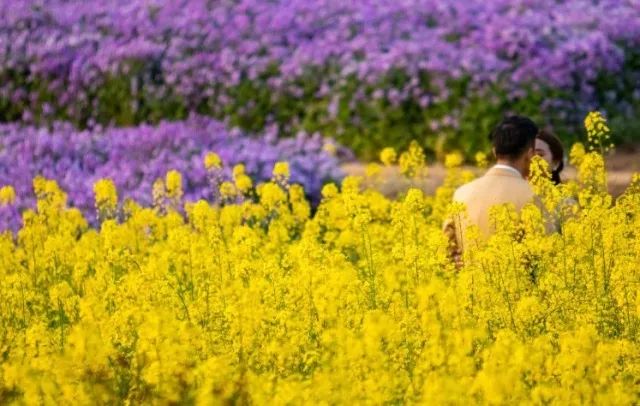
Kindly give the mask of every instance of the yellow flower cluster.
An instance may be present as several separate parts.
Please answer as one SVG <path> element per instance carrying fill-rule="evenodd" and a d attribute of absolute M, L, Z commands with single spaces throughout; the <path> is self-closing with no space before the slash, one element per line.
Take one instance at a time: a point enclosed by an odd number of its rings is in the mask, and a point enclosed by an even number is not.
<path fill-rule="evenodd" d="M 445 167 L 448 168 L 453 168 L 458 167 L 462 165 L 464 161 L 464 159 L 461 153 L 457 152 L 452 152 L 454 153 L 450 153 L 445 156 Z"/>
<path fill-rule="evenodd" d="M 454 188 L 474 175 L 459 167 L 460 159 L 452 156 L 446 182 L 432 197 L 412 188 L 401 199 L 388 199 L 375 190 L 363 188 L 359 178 L 347 177 L 341 185 L 327 184 L 322 191 L 323 199 L 313 214 L 301 187 L 270 182 L 256 186 L 255 198 L 215 206 L 203 201 L 155 210 L 128 203 L 124 217 L 103 219 L 98 229 L 90 228 L 78 210 L 66 208 L 66 196 L 52 181 L 36 178 L 37 210 L 24 212 L 24 225 L 18 233 L 0 235 L 0 402 L 22 404 L 223 404 L 374 404 L 393 403 L 468 404 L 638 404 L 640 366 L 640 176 L 615 203 L 602 187 L 603 166 L 597 155 L 583 155 L 578 182 L 558 188 L 546 182 L 544 165 L 536 160 L 534 187 L 549 208 L 571 205 L 570 216 L 560 210 L 541 213 L 536 206 L 527 207 L 519 218 L 507 209 L 495 210 L 496 235 L 467 249 L 460 267 L 448 258 L 447 241 L 440 228 L 444 217 L 459 209 L 450 204 Z M 174 172 L 155 185 L 158 200 L 180 196 L 181 176 Z M 96 185 L 97 201 L 112 205 L 115 191 L 106 180 Z M 561 223 L 561 231 L 547 236 L 541 224 L 548 217 Z M 279 165 L 273 176 L 286 176 L 285 165 Z M 245 173 L 239 166 L 234 172 L 236 180 Z"/>
<path fill-rule="evenodd" d="M 246 173 L 245 166 L 242 164 L 237 164 L 233 169 L 233 177 L 236 188 L 243 193 L 247 193 L 253 186 L 252 180 Z"/>
<path fill-rule="evenodd" d="M 596 150 L 603 154 L 611 149 L 613 145 L 610 141 L 610 130 L 607 124 L 606 120 L 600 112 L 595 111 L 588 114 L 585 119 L 584 122 L 588 138 L 590 150 Z"/>
<path fill-rule="evenodd" d="M 180 173 L 175 170 L 170 170 L 166 175 L 165 185 L 168 197 L 174 199 L 180 199 L 183 193 L 182 190 L 182 177 Z"/>
<path fill-rule="evenodd" d="M 382 150 L 379 157 L 381 162 L 386 166 L 388 166 L 392 165 L 396 162 L 397 156 L 395 149 L 391 148 L 392 147 L 387 147 Z"/>
<path fill-rule="evenodd" d="M 118 200 L 117 192 L 115 184 L 109 179 L 101 179 L 94 184 L 95 205 L 100 219 L 112 218 L 116 213 Z"/>
<path fill-rule="evenodd" d="M 204 162 L 205 168 L 208 170 L 214 169 L 218 169 L 222 167 L 222 162 L 220 158 L 216 153 L 210 152 L 205 155 Z"/>
<path fill-rule="evenodd" d="M 289 164 L 286 162 L 278 162 L 274 165 L 273 174 L 274 178 L 279 178 L 288 179 L 290 176 Z"/>
<path fill-rule="evenodd" d="M 476 166 L 479 168 L 486 168 L 488 165 L 488 160 L 487 155 L 483 152 L 477 152 L 475 155 Z"/>
<path fill-rule="evenodd" d="M 410 143 L 408 150 L 399 155 L 398 162 L 400 172 L 404 175 L 410 178 L 418 177 L 425 174 L 426 170 L 426 159 L 423 148 L 415 140 Z"/>
<path fill-rule="evenodd" d="M 0 205 L 10 205 L 14 203 L 16 197 L 14 188 L 10 186 L 4 186 L 0 188 Z"/>

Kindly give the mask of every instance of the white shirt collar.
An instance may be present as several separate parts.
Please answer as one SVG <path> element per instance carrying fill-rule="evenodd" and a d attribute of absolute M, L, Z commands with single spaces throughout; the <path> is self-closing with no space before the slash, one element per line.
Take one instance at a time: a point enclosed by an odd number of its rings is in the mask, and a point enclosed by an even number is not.
<path fill-rule="evenodd" d="M 515 168 L 511 166 L 503 164 L 496 164 L 492 167 L 496 169 L 501 169 L 510 171 L 516 174 L 520 177 L 522 177 L 522 174 Z"/>

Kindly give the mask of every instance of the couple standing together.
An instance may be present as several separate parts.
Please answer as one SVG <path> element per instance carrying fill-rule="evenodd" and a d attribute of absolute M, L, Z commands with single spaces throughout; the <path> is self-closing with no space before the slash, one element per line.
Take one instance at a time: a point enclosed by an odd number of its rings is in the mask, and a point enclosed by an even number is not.
<path fill-rule="evenodd" d="M 494 128 L 490 135 L 494 155 L 497 163 L 483 176 L 457 189 L 454 194 L 453 202 L 462 203 L 466 208 L 466 212 L 454 219 L 446 220 L 444 228 L 451 242 L 453 258 L 459 260 L 468 241 L 466 229 L 470 226 L 477 226 L 481 237 L 484 241 L 495 232 L 490 221 L 490 208 L 496 205 L 508 204 L 513 205 L 518 213 L 528 202 L 540 205 L 528 181 L 529 169 L 533 157 L 537 155 L 546 160 L 552 173 L 552 179 L 556 184 L 560 183 L 560 173 L 563 168 L 563 147 L 560 141 L 551 133 L 539 129 L 531 119 L 521 116 L 512 116 L 505 119 Z M 546 225 L 547 231 L 552 232 L 554 226 Z"/>

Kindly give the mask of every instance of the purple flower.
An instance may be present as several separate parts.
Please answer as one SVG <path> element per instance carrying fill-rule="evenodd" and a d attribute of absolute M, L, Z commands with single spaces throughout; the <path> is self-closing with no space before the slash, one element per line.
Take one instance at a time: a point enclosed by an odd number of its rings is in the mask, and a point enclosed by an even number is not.
<path fill-rule="evenodd" d="M 214 106 L 224 106 L 231 102 L 228 90 L 247 78 L 270 88 L 277 95 L 300 96 L 301 90 L 288 87 L 310 67 L 322 68 L 325 73 L 313 79 L 323 84 L 320 95 L 332 95 L 346 78 L 357 77 L 359 90 L 369 94 L 394 69 L 404 70 L 412 79 L 425 72 L 435 81 L 471 77 L 473 89 L 481 90 L 497 83 L 509 92 L 530 83 L 560 88 L 589 103 L 593 97 L 588 84 L 602 73 L 618 75 L 629 51 L 640 47 L 640 20 L 635 2 L 614 0 L 538 1 L 492 0 L 414 0 L 387 2 L 324 0 L 312 3 L 305 0 L 271 1 L 248 0 L 216 2 L 197 0 L 107 0 L 99 3 L 76 0 L 12 0 L 0 4 L 0 44 L 0 73 L 24 72 L 26 85 L 5 80 L 0 86 L 0 91 L 26 110 L 38 111 L 40 84 L 45 83 L 55 95 L 55 109 L 84 120 L 102 110 L 91 106 L 93 95 L 110 76 L 131 76 L 137 80 L 133 94 L 142 91 L 154 95 L 178 95 L 191 107 L 211 98 Z M 280 66 L 278 72 L 265 75 L 273 64 Z M 442 100 L 447 97 L 436 93 L 433 100 Z M 384 84 L 386 92 L 395 85 Z M 392 102 L 400 100 L 392 93 Z"/>

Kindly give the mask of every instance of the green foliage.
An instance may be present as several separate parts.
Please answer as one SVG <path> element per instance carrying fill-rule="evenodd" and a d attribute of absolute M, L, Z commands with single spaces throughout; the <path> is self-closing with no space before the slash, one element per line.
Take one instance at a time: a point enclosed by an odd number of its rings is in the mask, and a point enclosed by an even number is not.
<path fill-rule="evenodd" d="M 283 136 L 290 136 L 301 130 L 323 133 L 334 138 L 364 159 L 373 159 L 379 150 L 387 146 L 405 150 L 411 140 L 418 140 L 431 156 L 442 159 L 446 150 L 459 150 L 469 159 L 475 151 L 489 150 L 487 135 L 490 130 L 506 113 L 526 114 L 545 127 L 551 127 L 567 144 L 584 136 L 581 127 L 582 107 L 569 93 L 533 85 L 523 88 L 519 98 L 505 91 L 506 85 L 500 81 L 480 91 L 474 89 L 468 77 L 447 81 L 447 99 L 434 101 L 424 108 L 412 97 L 393 104 L 388 97 L 375 97 L 375 92 L 403 88 L 412 78 L 400 70 L 392 70 L 380 82 L 364 88 L 355 76 L 338 83 L 330 83 L 333 93 L 319 97 L 321 78 L 333 77 L 337 66 L 332 65 L 310 68 L 302 75 L 290 81 L 296 92 L 274 91 L 267 85 L 268 79 L 280 76 L 276 63 L 256 80 L 242 79 L 238 86 L 228 89 L 214 89 L 211 97 L 197 101 L 173 93 L 159 94 L 154 89 L 167 88 L 160 74 L 155 77 L 148 76 L 150 62 L 131 61 L 127 70 L 107 77 L 93 90 L 87 90 L 87 100 L 73 101 L 65 105 L 58 100 L 46 81 L 29 79 L 26 72 L 6 71 L 0 78 L 24 89 L 24 99 L 10 100 L 0 97 L 0 121 L 19 120 L 27 110 L 36 123 L 47 124 L 54 120 L 68 120 L 82 128 L 93 122 L 108 125 L 128 126 L 144 122 L 154 123 L 163 119 L 176 120 L 185 118 L 191 111 L 227 120 L 229 124 L 256 133 L 270 124 L 276 124 Z M 616 138 L 614 142 L 631 142 L 640 140 L 640 102 L 636 84 L 640 70 L 640 53 L 636 52 L 626 59 L 622 75 L 601 75 L 593 85 L 599 110 L 607 111 Z M 428 93 L 437 94 L 433 78 L 424 72 L 418 79 L 419 86 Z M 28 102 L 28 94 L 37 94 L 36 104 Z M 561 103 L 561 109 L 547 103 L 549 99 Z M 223 93 L 228 102 L 223 104 L 218 101 Z M 447 119 L 456 117 L 456 123 Z"/>

